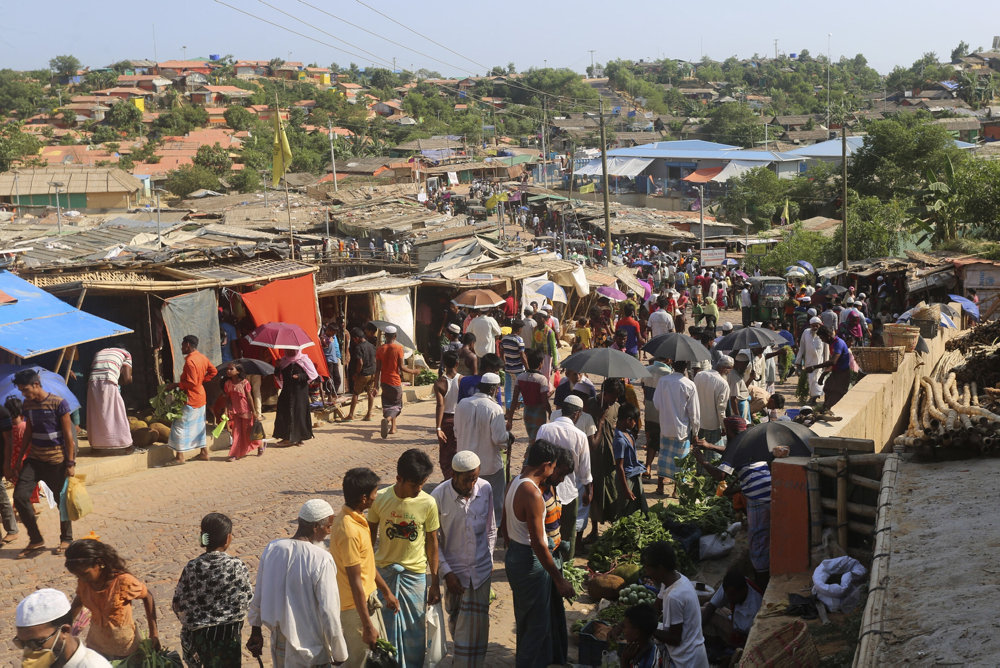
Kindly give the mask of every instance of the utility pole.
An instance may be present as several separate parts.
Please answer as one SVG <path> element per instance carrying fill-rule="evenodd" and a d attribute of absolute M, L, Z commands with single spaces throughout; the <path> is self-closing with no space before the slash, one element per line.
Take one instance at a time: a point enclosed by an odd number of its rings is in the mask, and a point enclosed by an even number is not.
<path fill-rule="evenodd" d="M 160 202 L 160 193 L 163 188 L 154 187 L 154 192 L 156 196 L 156 210 L 157 216 L 156 220 L 157 226 L 158 250 L 163 248 L 160 213 L 161 209 Z"/>
<path fill-rule="evenodd" d="M 700 232 L 700 250 L 703 256 L 705 248 L 704 210 L 704 184 L 698 186 L 699 196 L 699 210 Z M 702 256 L 702 262 L 704 261 Z"/>
<path fill-rule="evenodd" d="M 575 173 L 575 162 L 574 158 L 575 150 L 572 144 L 570 146 L 570 163 L 571 171 L 568 186 L 567 198 L 568 204 L 568 210 L 572 212 L 572 192 Z M 567 259 L 567 247 L 566 236 L 567 232 L 566 225 L 566 213 L 564 212 L 562 219 L 562 250 L 563 260 Z"/>
<path fill-rule="evenodd" d="M 62 235 L 61 217 L 60 194 L 60 190 L 64 184 L 63 182 L 51 182 L 48 184 L 54 187 L 56 196 L 57 218 L 57 228 L 58 234 Z"/>
<path fill-rule="evenodd" d="M 612 237 L 610 219 L 610 210 L 608 186 L 607 156 L 605 123 L 603 109 L 603 97 L 600 101 L 599 111 L 601 150 L 602 178 L 602 187 L 605 229 L 605 244 L 604 258 L 606 266 L 610 266 L 612 246 Z"/>
<path fill-rule="evenodd" d="M 775 60 L 779 59 L 778 58 L 778 40 L 779 42 L 778 38 L 774 39 L 775 55 Z"/>
<path fill-rule="evenodd" d="M 847 173 L 848 173 L 847 160 L 846 122 L 842 122 L 841 132 L 842 138 L 842 206 L 843 220 L 842 229 L 843 229 L 842 238 L 843 270 L 848 272 L 848 229 L 847 222 L 848 196 Z"/>
<path fill-rule="evenodd" d="M 827 102 L 826 125 L 828 132 L 830 127 L 830 83 L 831 61 L 831 57 L 830 40 L 833 33 L 828 33 L 828 56 L 827 79 L 826 91 L 827 95 Z"/>
<path fill-rule="evenodd" d="M 547 124 L 546 113 L 546 102 L 544 96 L 542 100 L 543 118 L 541 129 L 542 166 L 543 187 L 548 187 L 547 170 L 546 128 Z"/>
<path fill-rule="evenodd" d="M 338 189 L 337 177 L 334 148 L 334 134 L 333 132 L 332 121 L 328 119 L 328 125 L 330 149 L 332 173 L 334 186 L 334 190 L 336 193 Z"/>
<path fill-rule="evenodd" d="M 595 77 L 595 65 L 594 58 L 595 50 L 591 49 L 589 52 L 591 56 L 591 77 Z"/>

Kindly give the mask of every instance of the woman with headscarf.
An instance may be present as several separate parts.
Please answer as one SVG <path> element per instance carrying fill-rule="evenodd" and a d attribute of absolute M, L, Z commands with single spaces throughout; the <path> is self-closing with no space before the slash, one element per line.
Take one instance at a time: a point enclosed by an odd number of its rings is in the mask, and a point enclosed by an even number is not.
<path fill-rule="evenodd" d="M 302 350 L 285 350 L 285 354 L 276 364 L 276 380 L 280 390 L 277 404 L 273 436 L 285 444 L 299 445 L 305 440 L 313 438 L 312 421 L 309 406 L 309 383 L 319 377 L 314 365 Z"/>

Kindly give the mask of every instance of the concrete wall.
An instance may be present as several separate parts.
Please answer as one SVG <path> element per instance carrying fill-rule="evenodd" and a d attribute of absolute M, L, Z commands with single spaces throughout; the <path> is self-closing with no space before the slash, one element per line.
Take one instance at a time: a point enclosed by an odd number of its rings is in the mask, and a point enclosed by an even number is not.
<path fill-rule="evenodd" d="M 842 417 L 842 421 L 830 423 L 818 423 L 811 428 L 818 436 L 827 437 L 833 436 L 874 440 L 876 452 L 891 451 L 891 442 L 894 437 L 906 429 L 909 418 L 909 402 L 915 376 L 928 374 L 945 352 L 945 342 L 961 334 L 962 330 L 941 329 L 937 337 L 927 340 L 930 354 L 907 353 L 898 370 L 891 374 L 869 374 L 856 384 L 834 408 L 835 415 Z"/>

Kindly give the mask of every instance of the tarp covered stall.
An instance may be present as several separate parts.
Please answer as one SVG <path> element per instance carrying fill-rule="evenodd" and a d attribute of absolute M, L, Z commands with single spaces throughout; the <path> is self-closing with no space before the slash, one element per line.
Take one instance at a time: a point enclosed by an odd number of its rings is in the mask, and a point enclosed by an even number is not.
<path fill-rule="evenodd" d="M 181 348 L 182 339 L 189 334 L 199 338 L 198 350 L 204 354 L 214 366 L 218 366 L 222 363 L 220 329 L 218 322 L 218 303 L 215 291 L 210 288 L 165 299 L 162 308 L 162 318 L 166 328 L 172 357 L 173 382 L 179 382 L 185 361 Z"/>
<path fill-rule="evenodd" d="M 79 310 L 40 288 L 6 271 L 0 271 L 0 291 L 16 301 L 6 300 L 0 306 L 0 348 L 20 358 L 28 358 L 88 342 L 130 333 L 130 329 Z"/>
<path fill-rule="evenodd" d="M 633 177 L 637 176 L 653 162 L 653 159 L 617 157 L 609 157 L 607 160 L 607 173 L 611 175 L 625 177 Z M 600 159 L 596 159 L 591 161 L 580 169 L 574 173 L 579 176 L 597 176 L 603 173 L 602 163 Z"/>
<path fill-rule="evenodd" d="M 405 288 L 399 290 L 378 292 L 376 296 L 376 319 L 393 323 L 415 343 L 416 339 L 414 313 L 409 289 Z"/>

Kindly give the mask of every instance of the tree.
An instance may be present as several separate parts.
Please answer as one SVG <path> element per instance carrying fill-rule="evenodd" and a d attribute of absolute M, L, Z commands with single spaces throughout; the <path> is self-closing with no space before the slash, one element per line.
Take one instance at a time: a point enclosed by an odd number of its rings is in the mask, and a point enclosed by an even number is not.
<path fill-rule="evenodd" d="M 184 197 L 197 190 L 202 189 L 219 190 L 221 186 L 218 176 L 208 168 L 196 164 L 181 167 L 168 173 L 164 185 L 167 190 L 180 197 Z"/>
<path fill-rule="evenodd" d="M 132 102 L 122 101 L 112 105 L 104 120 L 113 128 L 130 136 L 137 134 L 141 128 L 142 124 L 142 112 Z"/>
<path fill-rule="evenodd" d="M 42 145 L 39 139 L 33 135 L 22 131 L 22 123 L 14 122 L 0 126 L 0 172 L 9 170 L 13 162 L 28 156 L 33 156 L 37 154 Z"/>
<path fill-rule="evenodd" d="M 737 102 L 730 102 L 718 106 L 711 112 L 708 123 L 702 128 L 702 132 L 708 134 L 715 141 L 723 143 L 740 145 L 751 149 L 758 141 L 762 141 L 764 137 L 764 128 L 760 118 L 747 105 Z"/>
<path fill-rule="evenodd" d="M 963 39 L 951 52 L 951 63 L 957 63 L 962 58 L 968 56 L 969 52 L 969 46 Z"/>
<path fill-rule="evenodd" d="M 162 114 L 154 121 L 154 127 L 162 136 L 177 136 L 186 134 L 192 130 L 206 125 L 208 121 L 208 113 L 203 107 L 187 106 L 178 106 Z"/>
<path fill-rule="evenodd" d="M 234 105 L 227 108 L 224 114 L 227 126 L 236 131 L 242 131 L 249 130 L 252 126 L 254 122 L 254 116 L 245 107 Z"/>
<path fill-rule="evenodd" d="M 199 147 L 193 160 L 194 164 L 210 170 L 218 177 L 222 177 L 229 173 L 232 166 L 232 162 L 228 150 L 216 142 L 213 146 L 203 145 Z"/>
<path fill-rule="evenodd" d="M 112 64 L 108 67 L 112 70 L 117 74 L 121 75 L 133 71 L 133 67 L 131 61 L 126 60 L 122 60 Z"/>
<path fill-rule="evenodd" d="M 800 260 L 805 260 L 818 267 L 829 264 L 829 244 L 828 239 L 818 232 L 803 230 L 800 223 L 796 223 L 785 233 L 781 241 L 759 260 L 759 265 L 764 274 L 777 275 L 783 275 L 786 267 L 793 265 Z"/>
<path fill-rule="evenodd" d="M 19 118 L 26 118 L 34 115 L 41 106 L 45 96 L 45 92 L 38 81 L 28 78 L 22 73 L 3 68 L 0 72 L 0 115 L 16 114 Z"/>
<path fill-rule="evenodd" d="M 260 176 L 255 170 L 245 168 L 241 170 L 235 171 L 228 177 L 228 181 L 231 187 L 239 192 L 244 193 L 256 192 L 261 189 L 262 182 Z"/>
<path fill-rule="evenodd" d="M 978 160 L 969 160 L 958 166 L 955 180 L 956 186 L 956 195 L 963 217 L 970 230 L 970 235 L 980 236 L 994 240 L 1000 240 L 1000 161 Z"/>
<path fill-rule="evenodd" d="M 91 137 L 93 142 L 98 143 L 114 142 L 121 138 L 114 128 L 104 125 L 100 125 L 95 128 Z"/>
<path fill-rule="evenodd" d="M 787 183 L 781 181 L 774 172 L 766 167 L 757 167 L 739 176 L 729 180 L 727 193 L 721 198 L 725 221 L 736 223 L 743 218 L 750 218 L 757 230 L 768 230 L 783 208 L 787 191 Z"/>
<path fill-rule="evenodd" d="M 883 202 L 876 197 L 859 197 L 852 191 L 848 193 L 848 260 L 859 260 L 871 258 L 889 257 L 898 253 L 908 216 L 905 202 L 895 199 Z M 834 258 L 842 259 L 842 243 L 843 225 L 841 224 L 829 242 L 828 261 L 834 264 Z"/>
<path fill-rule="evenodd" d="M 60 55 L 53 58 L 49 61 L 49 68 L 55 74 L 61 77 L 71 77 L 76 75 L 81 66 L 80 61 L 75 57 L 71 55 Z"/>

